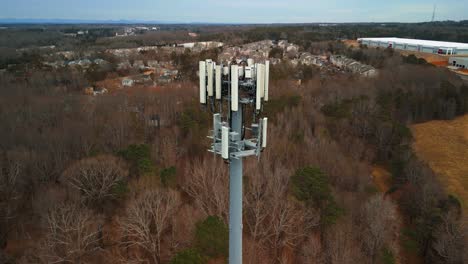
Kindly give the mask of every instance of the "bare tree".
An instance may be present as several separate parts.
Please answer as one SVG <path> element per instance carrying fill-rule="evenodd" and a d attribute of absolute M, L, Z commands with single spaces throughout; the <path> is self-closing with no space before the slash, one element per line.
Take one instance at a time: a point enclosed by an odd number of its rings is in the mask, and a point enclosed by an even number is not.
<path fill-rule="evenodd" d="M 7 239 L 8 233 L 12 230 L 20 208 L 24 198 L 24 184 L 25 178 L 23 180 L 25 163 L 26 158 L 20 153 L 11 152 L 6 154 L 4 158 L 0 157 L 0 249 L 5 245 Z"/>
<path fill-rule="evenodd" d="M 45 263 L 87 263 L 86 258 L 99 249 L 100 231 L 100 220 L 93 215 L 91 211 L 76 204 L 63 203 L 50 210 L 46 218 L 47 232 L 45 240 L 42 246 L 42 250 L 40 257 Z"/>
<path fill-rule="evenodd" d="M 229 178 L 227 174 L 228 168 L 218 159 L 211 159 L 211 157 L 204 157 L 201 161 L 192 163 L 188 170 L 187 177 L 183 189 L 192 197 L 199 208 L 207 215 L 217 215 L 227 219 L 228 211 L 229 197 L 228 186 Z"/>
<path fill-rule="evenodd" d="M 164 234 L 171 226 L 171 219 L 175 212 L 179 204 L 179 200 L 177 194 L 171 190 L 154 189 L 152 190 L 146 190 L 142 193 L 138 195 L 131 201 L 126 210 L 126 216 L 119 220 L 121 228 L 125 235 L 122 244 L 127 248 L 135 248 L 143 251 L 146 256 L 142 257 L 154 263 L 161 263 L 161 246 Z M 141 255 L 135 254 L 134 258 L 140 259 Z"/>
<path fill-rule="evenodd" d="M 358 233 L 352 220 L 350 219 L 351 217 L 347 216 L 346 218 L 342 219 L 336 223 L 333 227 L 326 231 L 324 236 L 325 252 L 327 258 L 332 264 L 363 263 L 368 263 L 368 261 L 366 262 L 367 257 L 364 256 L 359 245 Z"/>
<path fill-rule="evenodd" d="M 267 246 L 275 250 L 275 257 L 277 262 L 281 262 L 281 253 L 284 248 L 294 248 L 300 241 L 306 237 L 311 229 L 319 225 L 319 213 L 310 208 L 306 208 L 303 204 L 288 197 L 288 183 L 290 172 L 281 166 L 272 167 L 268 154 L 266 154 L 259 170 L 252 169 L 249 173 L 250 176 L 246 190 L 245 199 L 245 203 L 246 225 L 251 234 L 252 238 L 259 242 L 260 245 Z"/>
<path fill-rule="evenodd" d="M 381 193 L 370 198 L 366 203 L 363 210 L 362 215 L 363 222 L 362 223 L 362 243 L 372 260 L 374 264 L 380 251 L 386 242 L 390 241 L 396 224 L 396 210 L 395 206 L 391 200 L 384 197 Z"/>
<path fill-rule="evenodd" d="M 19 162 L 11 160 L 7 160 L 9 161 L 1 162 L 4 164 L 0 164 L 0 196 L 1 218 L 7 220 L 13 217 L 14 210 L 12 208 L 15 203 L 21 196 L 17 187 L 18 183 L 21 166 Z"/>
<path fill-rule="evenodd" d="M 324 256 L 323 252 L 324 250 L 319 236 L 315 235 L 310 235 L 307 239 L 302 245 L 300 249 L 300 252 L 298 257 L 301 263 L 308 264 L 316 264 L 323 263 L 324 261 Z"/>
<path fill-rule="evenodd" d="M 468 236 L 467 230 L 463 226 L 459 217 L 455 211 L 451 211 L 447 215 L 442 216 L 442 222 L 435 231 L 434 238 L 435 236 L 436 240 L 433 244 L 433 248 L 435 252 L 437 257 L 443 261 L 443 263 L 452 264 L 463 263 L 463 255 L 467 248 L 465 243 Z"/>
<path fill-rule="evenodd" d="M 86 202 L 95 202 L 99 203 L 104 201 L 105 199 L 114 198 L 115 196 L 113 189 L 116 185 L 126 177 L 128 173 L 126 169 L 124 169 L 122 161 L 116 157 L 110 156 L 99 156 L 96 157 L 84 159 L 77 162 L 65 171 L 64 176 L 68 185 L 79 191 Z"/>

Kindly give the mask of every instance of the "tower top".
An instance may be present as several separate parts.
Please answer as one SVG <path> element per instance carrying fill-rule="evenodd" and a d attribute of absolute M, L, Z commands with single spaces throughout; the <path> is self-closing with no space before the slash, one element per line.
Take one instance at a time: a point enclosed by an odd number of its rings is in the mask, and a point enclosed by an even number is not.
<path fill-rule="evenodd" d="M 267 60 L 262 63 L 255 63 L 253 59 L 242 60 L 238 62 L 223 64 L 219 64 L 209 59 L 204 61 L 199 61 L 200 93 L 200 103 L 206 106 L 213 111 L 213 130 L 208 137 L 214 140 L 209 151 L 221 155 L 223 159 L 228 160 L 232 158 L 237 159 L 248 156 L 260 156 L 261 151 L 266 148 L 267 126 L 267 118 L 260 118 L 264 103 L 268 101 L 269 97 L 269 61 Z M 247 110 L 251 110 L 252 116 L 251 124 L 247 125 L 243 116 Z"/>

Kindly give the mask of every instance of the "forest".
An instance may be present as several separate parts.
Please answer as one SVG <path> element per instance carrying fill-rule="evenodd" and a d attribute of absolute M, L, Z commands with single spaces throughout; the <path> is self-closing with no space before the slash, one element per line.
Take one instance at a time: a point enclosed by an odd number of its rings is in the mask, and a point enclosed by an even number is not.
<path fill-rule="evenodd" d="M 271 66 L 270 99 L 263 110 L 269 119 L 269 145 L 259 160 L 250 158 L 244 164 L 244 263 L 337 263 L 438 263 L 457 264 L 468 263 L 468 232 L 459 200 L 446 192 L 433 171 L 415 155 L 411 147 L 413 140 L 409 125 L 437 119 L 448 120 L 468 113 L 468 86 L 449 70 L 406 57 L 393 50 L 363 48 L 351 49 L 340 42 L 340 38 L 391 34 L 395 35 L 468 42 L 466 22 L 439 22 L 430 33 L 425 24 L 365 25 L 341 25 L 333 28 L 306 25 L 245 27 L 197 26 L 198 40 L 217 40 L 232 44 L 268 39 L 286 39 L 299 45 L 301 50 L 313 53 L 343 54 L 378 68 L 379 76 L 371 79 L 348 74 L 324 75 L 317 69 L 301 65 L 294 67 L 286 61 Z M 0 61 L 17 66 L 0 73 L 0 241 L 0 263 L 226 263 L 228 251 L 228 165 L 207 151 L 210 143 L 207 136 L 212 124 L 211 113 L 199 104 L 196 71 L 199 60 L 216 59 L 221 49 L 166 55 L 157 58 L 172 61 L 182 74 L 181 80 L 156 89 L 141 89 L 93 97 L 84 95 L 78 91 L 90 83 L 90 76 L 80 71 L 43 69 L 37 66 L 41 56 L 34 52 L 18 55 L 10 50 L 37 37 L 35 32 L 11 46 L 0 43 Z M 114 40 L 105 36 L 63 43 L 74 49 L 96 49 L 111 44 L 116 47 L 146 45 L 185 41 L 187 29 L 174 28 L 160 33 Z M 379 190 L 371 177 L 374 166 L 381 166 L 392 174 L 386 192 Z M 52 34 L 40 41 L 40 45 L 52 44 Z M 155 125 L 151 118 L 156 115 L 160 121 Z M 447 27 L 452 33 L 443 35 Z"/>

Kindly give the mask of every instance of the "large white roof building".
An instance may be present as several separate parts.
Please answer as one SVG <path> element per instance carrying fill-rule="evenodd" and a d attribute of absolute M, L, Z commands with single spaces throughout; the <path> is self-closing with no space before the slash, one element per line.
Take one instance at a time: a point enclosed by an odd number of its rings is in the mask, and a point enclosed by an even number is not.
<path fill-rule="evenodd" d="M 422 52 L 438 54 L 447 55 L 457 54 L 460 55 L 468 55 L 468 43 L 463 43 L 449 42 L 411 39 L 389 37 L 390 38 L 359 38 L 358 42 L 365 45 L 377 47 L 392 48 L 396 49 Z"/>

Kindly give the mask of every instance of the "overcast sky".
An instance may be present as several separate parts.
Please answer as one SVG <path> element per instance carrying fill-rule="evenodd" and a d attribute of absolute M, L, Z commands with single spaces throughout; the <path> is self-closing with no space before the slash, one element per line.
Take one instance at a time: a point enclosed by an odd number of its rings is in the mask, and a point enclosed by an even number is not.
<path fill-rule="evenodd" d="M 412 22 L 431 21 L 433 6 L 437 2 L 436 20 L 461 20 L 468 19 L 468 0 L 428 0 L 388 0 L 384 1 L 374 0 L 235 0 L 229 1 L 219 0 L 95 0 L 0 0 L 2 2 L 0 10 L 0 18 L 66 19 L 103 20 L 118 20 L 122 19 L 137 20 L 148 20 L 190 22 L 249 23 L 287 23 L 328 22 Z"/>

